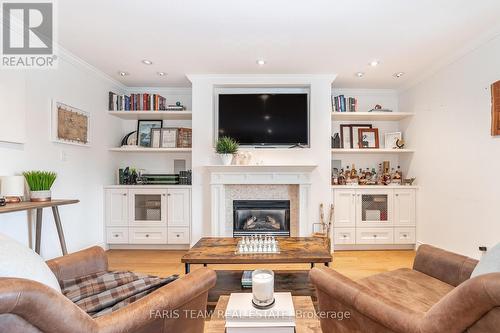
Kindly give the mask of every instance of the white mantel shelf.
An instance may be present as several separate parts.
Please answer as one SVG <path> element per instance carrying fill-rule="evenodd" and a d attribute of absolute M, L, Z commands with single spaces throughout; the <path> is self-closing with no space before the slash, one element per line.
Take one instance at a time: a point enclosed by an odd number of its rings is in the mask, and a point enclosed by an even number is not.
<path fill-rule="evenodd" d="M 292 165 L 289 164 L 285 165 L 207 165 L 206 167 L 209 171 L 221 173 L 242 172 L 276 172 L 280 173 L 285 172 L 310 172 L 317 168 L 317 165 Z"/>

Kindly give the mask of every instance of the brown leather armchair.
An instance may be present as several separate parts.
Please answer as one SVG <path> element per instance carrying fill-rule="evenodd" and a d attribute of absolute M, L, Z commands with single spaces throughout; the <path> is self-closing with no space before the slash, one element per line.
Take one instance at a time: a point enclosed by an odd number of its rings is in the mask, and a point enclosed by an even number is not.
<path fill-rule="evenodd" d="M 427 245 L 421 245 L 418 250 L 412 269 L 400 269 L 371 276 L 355 282 L 331 269 L 325 268 L 314 268 L 310 273 L 310 277 L 317 290 L 321 319 L 321 326 L 324 333 L 365 332 L 375 333 L 382 332 L 413 333 L 483 333 L 500 332 L 500 273 L 485 274 L 471 279 L 470 275 L 477 264 L 476 260 Z"/>
<path fill-rule="evenodd" d="M 203 333 L 204 325 L 203 313 L 206 309 L 208 290 L 215 285 L 216 275 L 212 270 L 202 268 L 164 286 L 131 304 L 110 314 L 93 319 L 63 295 L 44 285 L 30 280 L 13 278 L 0 278 L 0 332 L 21 333 L 158 333 L 174 332 Z M 48 261 L 48 265 L 52 269 L 59 281 L 108 270 L 108 264 L 105 252 L 98 246 Z"/>

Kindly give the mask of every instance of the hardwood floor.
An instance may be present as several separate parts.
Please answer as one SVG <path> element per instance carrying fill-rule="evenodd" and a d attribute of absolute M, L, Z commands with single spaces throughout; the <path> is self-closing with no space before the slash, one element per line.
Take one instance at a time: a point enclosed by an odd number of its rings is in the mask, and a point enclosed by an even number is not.
<path fill-rule="evenodd" d="M 415 254 L 415 251 L 338 251 L 333 254 L 334 259 L 331 267 L 350 278 L 355 280 L 378 273 L 388 271 L 399 268 L 407 267 L 411 268 Z M 109 265 L 111 270 L 127 270 L 141 272 L 161 276 L 167 276 L 173 274 L 178 274 L 182 275 L 184 272 L 184 266 L 180 260 L 185 251 L 140 250 L 108 250 Z M 309 264 L 286 264 L 278 265 L 246 265 L 243 267 L 240 265 L 209 265 L 210 268 L 217 269 L 247 269 L 264 268 L 288 270 L 298 270 L 309 269 Z M 197 269 L 201 265 L 192 265 L 192 270 Z"/>

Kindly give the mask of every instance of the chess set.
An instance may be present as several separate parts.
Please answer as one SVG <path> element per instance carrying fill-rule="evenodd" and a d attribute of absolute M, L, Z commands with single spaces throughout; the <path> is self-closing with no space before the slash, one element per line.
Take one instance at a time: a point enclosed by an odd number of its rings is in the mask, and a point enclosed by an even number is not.
<path fill-rule="evenodd" d="M 273 254 L 280 253 L 279 242 L 274 236 L 256 235 L 246 236 L 241 238 L 238 242 L 235 253 L 238 254 Z"/>

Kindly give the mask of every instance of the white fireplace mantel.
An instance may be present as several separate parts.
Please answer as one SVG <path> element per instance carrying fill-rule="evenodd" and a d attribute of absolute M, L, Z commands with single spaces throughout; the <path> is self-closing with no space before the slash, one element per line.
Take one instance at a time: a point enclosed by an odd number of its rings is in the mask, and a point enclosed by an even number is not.
<path fill-rule="evenodd" d="M 225 228 L 226 222 L 226 214 L 225 185 L 299 185 L 299 193 L 298 236 L 307 236 L 311 234 L 312 230 L 312 225 L 310 215 L 310 211 L 311 193 L 310 189 L 311 183 L 311 172 L 318 166 L 314 165 L 231 165 L 227 166 L 220 165 L 206 166 L 210 174 L 211 198 L 211 232 L 213 237 L 232 237 Z"/>

